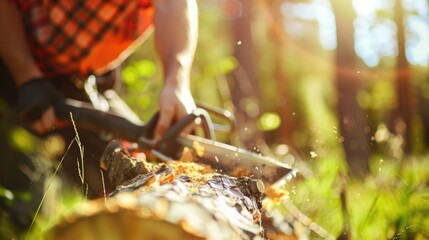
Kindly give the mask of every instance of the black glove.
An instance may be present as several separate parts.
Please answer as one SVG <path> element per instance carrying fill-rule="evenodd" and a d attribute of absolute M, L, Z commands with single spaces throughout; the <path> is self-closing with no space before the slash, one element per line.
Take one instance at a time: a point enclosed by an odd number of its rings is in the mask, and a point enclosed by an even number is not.
<path fill-rule="evenodd" d="M 56 103 L 64 98 L 62 94 L 54 87 L 52 83 L 45 78 L 41 77 L 42 78 L 36 78 L 25 83 L 19 87 L 18 98 L 18 106 L 19 116 L 21 120 L 25 123 L 31 123 L 41 118 L 42 114 L 51 106 L 54 106 Z"/>

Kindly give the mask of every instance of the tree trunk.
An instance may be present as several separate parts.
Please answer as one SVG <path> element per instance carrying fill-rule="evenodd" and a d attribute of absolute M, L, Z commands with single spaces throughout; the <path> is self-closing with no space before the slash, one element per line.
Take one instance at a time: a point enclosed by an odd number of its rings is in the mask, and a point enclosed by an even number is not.
<path fill-rule="evenodd" d="M 239 137 L 245 147 L 252 150 L 257 144 L 259 140 L 263 140 L 263 134 L 257 129 L 257 122 L 261 112 L 260 98 L 258 81 L 256 73 L 253 43 L 251 33 L 251 26 L 253 1 L 226 0 L 233 3 L 237 9 L 237 15 L 231 19 L 231 29 L 233 48 L 233 56 L 237 59 L 238 65 L 236 69 L 232 72 L 230 85 L 232 94 L 232 100 L 235 108 L 235 112 L 238 128 Z"/>
<path fill-rule="evenodd" d="M 108 198 L 89 202 L 73 215 L 68 217 L 50 231 L 47 239 L 65 239 L 94 240 L 103 239 L 116 240 L 125 239 L 129 240 L 158 239 L 262 239 L 264 235 L 264 228 L 262 227 L 261 198 L 265 188 L 262 181 L 245 177 L 233 177 L 214 173 L 209 167 L 191 162 L 177 161 L 166 164 L 154 164 L 131 157 L 129 151 L 117 141 L 112 141 L 106 149 L 101 166 L 107 170 L 107 175 L 111 182 L 117 185 L 116 190 L 110 194 Z M 285 234 L 270 224 L 270 235 L 289 237 L 286 239 L 297 239 L 294 232 Z"/>
<path fill-rule="evenodd" d="M 397 100 L 397 104 L 394 110 L 392 118 L 392 131 L 402 137 L 404 153 L 408 155 L 411 153 L 410 141 L 411 137 L 410 136 L 412 112 L 411 83 L 409 68 L 407 59 L 406 58 L 405 41 L 404 18 L 404 14 L 401 2 L 400 0 L 395 0 L 395 20 L 397 27 L 397 35 L 398 53 L 396 69 L 395 89 Z"/>
<path fill-rule="evenodd" d="M 422 123 L 424 127 L 424 130 L 423 137 L 425 141 L 425 146 L 428 147 L 429 145 L 429 111 L 427 111 L 427 106 L 429 106 L 429 97 L 424 89 L 428 89 L 429 83 L 429 75 L 427 75 L 425 85 L 424 87 L 420 87 L 418 97 L 419 97 L 418 102 L 419 100 L 419 112 L 422 119 Z M 427 5 L 429 8 L 429 0 L 427 1 Z"/>
<path fill-rule="evenodd" d="M 355 69 L 356 58 L 357 59 L 354 49 L 354 30 L 353 21 L 354 17 L 352 4 L 351 0 L 331 0 L 335 15 L 337 43 L 336 58 L 336 68 L 337 102 L 339 125 L 343 140 L 343 145 L 347 162 L 349 166 L 349 171 L 351 175 L 358 177 L 363 177 L 368 174 L 369 170 L 368 164 L 370 152 L 368 137 L 369 130 L 362 110 L 358 104 L 357 100 L 357 96 L 360 86 L 360 82 L 358 77 L 358 73 Z"/>
<path fill-rule="evenodd" d="M 429 98 L 426 93 L 422 90 L 421 89 L 418 95 L 419 109 L 419 113 L 422 119 L 422 123 L 424 128 L 423 137 L 425 144 L 426 148 L 427 147 L 429 146 L 429 112 L 427 109 L 427 108 L 429 105 Z M 428 76 L 426 81 L 427 83 L 425 84 L 429 84 L 429 78 Z"/>
<path fill-rule="evenodd" d="M 281 11 L 280 1 L 264 1 L 269 14 L 270 14 L 268 25 L 272 42 L 275 47 L 274 55 L 275 61 L 274 76 L 276 80 L 277 93 L 278 97 L 277 106 L 277 112 L 279 113 L 281 120 L 281 124 L 277 131 L 277 137 L 280 142 L 294 146 L 292 139 L 293 131 L 295 128 L 295 124 L 292 116 L 292 100 L 290 88 L 291 86 L 290 79 L 285 71 L 284 64 L 284 59 L 283 55 L 286 42 L 287 35 L 282 26 L 283 18 Z"/>

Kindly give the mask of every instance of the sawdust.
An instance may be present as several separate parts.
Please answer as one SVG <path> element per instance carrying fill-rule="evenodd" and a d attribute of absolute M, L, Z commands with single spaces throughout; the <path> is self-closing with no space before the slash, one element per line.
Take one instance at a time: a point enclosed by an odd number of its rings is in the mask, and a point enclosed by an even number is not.
<path fill-rule="evenodd" d="M 180 157 L 179 161 L 184 162 L 193 162 L 194 160 L 193 151 L 187 147 L 186 146 L 183 150 L 181 157 Z"/>
<path fill-rule="evenodd" d="M 271 199 L 274 202 L 279 202 L 284 199 L 288 199 L 289 197 L 289 192 L 284 189 L 282 189 L 277 186 L 268 186 L 265 191 L 265 193 L 266 197 Z"/>
<path fill-rule="evenodd" d="M 196 141 L 193 141 L 193 148 L 195 152 L 198 157 L 202 157 L 204 154 L 204 147 L 200 145 L 200 143 Z"/>
<path fill-rule="evenodd" d="M 241 166 L 236 167 L 233 171 L 232 171 L 230 175 L 234 177 L 246 177 L 244 176 L 248 177 L 251 176 L 251 173 L 247 167 Z"/>
<path fill-rule="evenodd" d="M 192 148 L 186 147 L 184 147 L 183 151 L 179 160 L 179 161 L 186 162 L 191 162 L 195 161 L 196 158 L 201 157 L 204 155 L 204 147 L 200 145 L 200 143 L 196 141 L 194 141 L 192 145 L 193 145 Z"/>
<path fill-rule="evenodd" d="M 214 170 L 208 165 L 198 163 L 188 162 L 184 162 L 176 161 L 169 164 L 167 165 L 172 168 L 175 175 L 180 176 L 185 176 L 189 177 L 192 183 L 195 187 L 205 184 L 212 178 L 214 174 Z"/>

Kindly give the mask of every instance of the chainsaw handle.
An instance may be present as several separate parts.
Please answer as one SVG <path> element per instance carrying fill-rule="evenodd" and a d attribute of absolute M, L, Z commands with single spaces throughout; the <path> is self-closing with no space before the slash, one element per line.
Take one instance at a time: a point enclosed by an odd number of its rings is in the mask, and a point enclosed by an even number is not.
<path fill-rule="evenodd" d="M 93 108 L 92 105 L 87 103 L 70 99 L 58 102 L 55 106 L 55 111 L 57 119 L 65 122 L 71 125 L 73 121 L 77 128 L 97 132 L 107 132 L 118 138 L 121 138 L 128 141 L 137 142 L 140 137 L 143 136 L 150 138 L 155 125 L 157 121 L 157 115 L 146 125 L 135 124 L 127 119 L 113 113 L 100 111 Z"/>
<path fill-rule="evenodd" d="M 229 134 L 232 134 L 235 130 L 236 121 L 234 116 L 230 111 L 210 105 L 206 103 L 195 100 L 197 107 L 205 110 L 211 115 L 218 117 L 223 120 L 224 123 L 222 124 L 215 123 L 211 123 L 213 127 L 211 128 L 217 132 L 221 132 Z"/>
<path fill-rule="evenodd" d="M 177 144 L 177 140 L 180 136 L 185 128 L 193 124 L 198 117 L 201 121 L 199 125 L 202 129 L 204 134 L 204 138 L 212 140 L 215 140 L 215 134 L 213 124 L 209 115 L 207 111 L 201 108 L 197 108 L 191 113 L 185 116 L 178 121 L 171 127 L 167 130 L 163 137 L 154 145 L 156 149 L 174 159 L 179 159 L 183 149 L 183 147 L 181 144 Z"/>

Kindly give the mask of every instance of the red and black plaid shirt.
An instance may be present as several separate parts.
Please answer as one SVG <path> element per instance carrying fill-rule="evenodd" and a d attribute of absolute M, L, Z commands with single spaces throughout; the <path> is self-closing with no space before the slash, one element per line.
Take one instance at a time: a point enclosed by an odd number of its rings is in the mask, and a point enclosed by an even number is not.
<path fill-rule="evenodd" d="M 152 24 L 153 18 L 152 0 L 31 0 L 13 0 L 21 12 L 30 48 L 37 63 L 41 70 L 48 76 L 71 74 L 83 76 L 92 73 L 101 73 L 119 64 L 131 53 L 135 46 L 143 40 L 145 34 Z"/>

